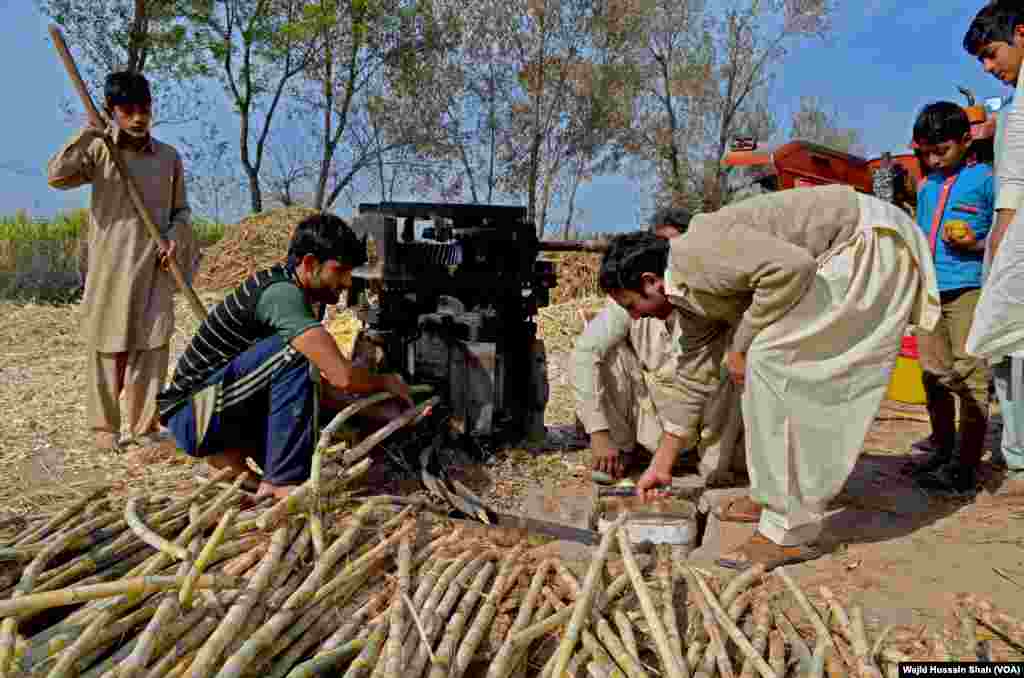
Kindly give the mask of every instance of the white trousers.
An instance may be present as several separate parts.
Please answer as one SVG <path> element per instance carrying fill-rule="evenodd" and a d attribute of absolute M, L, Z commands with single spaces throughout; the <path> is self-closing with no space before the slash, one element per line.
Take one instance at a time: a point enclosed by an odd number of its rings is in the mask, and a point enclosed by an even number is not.
<path fill-rule="evenodd" d="M 861 226 L 852 238 L 820 258 L 818 274 L 810 290 L 793 310 L 757 335 L 747 355 L 746 383 L 743 395 L 743 414 L 747 439 L 747 461 L 751 482 L 751 498 L 764 506 L 759 531 L 780 546 L 810 543 L 820 536 L 827 504 L 840 493 L 855 465 L 867 433 L 885 395 L 905 331 L 924 282 L 913 253 L 922 251 L 915 237 L 924 238 L 905 214 L 878 201 L 862 202 Z"/>

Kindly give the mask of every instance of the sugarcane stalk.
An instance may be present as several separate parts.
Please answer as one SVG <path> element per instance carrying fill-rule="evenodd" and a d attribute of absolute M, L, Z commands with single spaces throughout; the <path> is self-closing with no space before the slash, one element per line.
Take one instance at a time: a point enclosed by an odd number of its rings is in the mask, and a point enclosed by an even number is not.
<path fill-rule="evenodd" d="M 785 654 L 785 641 L 781 631 L 774 629 L 769 633 L 769 657 L 768 662 L 773 673 L 778 676 L 784 676 L 786 667 Z"/>
<path fill-rule="evenodd" d="M 139 539 L 153 547 L 179 560 L 188 560 L 188 552 L 185 547 L 171 542 L 148 527 L 138 513 L 139 497 L 132 497 L 127 501 L 124 511 L 124 518 L 130 528 Z"/>
<path fill-rule="evenodd" d="M 526 596 L 519 608 L 517 616 L 508 635 L 512 636 L 525 628 L 529 623 L 539 596 L 552 566 L 551 560 L 545 560 L 538 567 L 532 579 Z M 505 678 L 512 669 L 511 661 L 516 654 L 515 649 L 508 637 L 500 648 L 489 668 L 486 678 Z"/>
<path fill-rule="evenodd" d="M 405 537 L 399 546 L 398 565 L 398 586 L 391 604 L 389 624 L 390 626 L 384 654 L 385 675 L 397 678 L 400 674 L 403 655 L 401 644 L 405 635 L 405 603 L 404 598 L 410 594 L 411 584 L 412 556 L 412 544 L 411 537 Z"/>
<path fill-rule="evenodd" d="M 197 651 L 217 626 L 218 620 L 212 617 L 204 617 L 177 642 L 155 663 L 145 675 L 144 678 L 160 678 L 164 676 L 178 663 L 185 657 L 191 657 L 190 665 L 194 663 L 193 653 Z"/>
<path fill-rule="evenodd" d="M 628 678 L 646 678 L 647 674 L 639 660 L 639 656 L 629 653 L 625 645 L 615 632 L 600 610 L 595 609 L 591 611 L 591 620 L 596 622 L 597 638 Z M 580 587 L 574 575 L 566 568 L 560 564 L 559 570 L 560 576 L 567 585 L 573 596 L 577 598 L 582 595 Z M 629 573 L 624 573 L 607 589 L 607 600 L 613 599 L 625 588 L 629 585 Z M 560 601 L 555 600 L 553 604 L 557 607 Z M 590 634 L 589 629 L 583 634 Z M 556 666 L 552 665 L 552 673 Z"/>
<path fill-rule="evenodd" d="M 783 633 L 791 652 L 790 664 L 795 660 L 798 664 L 798 671 L 801 675 L 807 673 L 810 669 L 812 658 L 812 651 L 788 618 L 780 609 L 776 608 L 773 615 L 777 626 Z"/>
<path fill-rule="evenodd" d="M 119 678 L 133 678 L 141 672 L 149 662 L 156 645 L 157 637 L 161 630 L 171 619 L 179 614 L 181 610 L 176 598 L 172 595 L 166 595 L 159 605 L 158 609 L 143 632 L 139 637 L 132 652 L 119 666 Z M 177 576 L 184 576 L 188 574 L 189 564 L 187 559 L 182 559 L 177 572 Z"/>
<path fill-rule="evenodd" d="M 65 649 L 59 656 L 57 663 L 48 675 L 48 678 L 67 678 L 71 675 L 78 660 L 88 651 L 94 647 L 93 643 L 97 640 L 103 630 L 112 620 L 110 612 L 100 613 L 71 646 Z"/>
<path fill-rule="evenodd" d="M 179 592 L 179 602 L 183 608 L 191 607 L 191 600 L 195 581 L 201 576 L 219 546 L 227 535 L 228 527 L 239 511 L 235 508 L 230 508 L 225 513 L 217 525 L 213 533 L 192 565 Z"/>
<path fill-rule="evenodd" d="M 730 591 L 728 587 L 723 591 L 723 595 L 727 592 L 733 596 L 728 611 L 729 618 L 736 624 L 750 604 L 753 591 L 740 588 L 735 588 Z M 720 661 L 713 645 L 707 645 L 699 664 L 705 672 L 711 673 Z M 763 646 L 758 653 L 763 655 Z"/>
<path fill-rule="evenodd" d="M 1004 637 L 1019 645 L 1024 645 L 1024 621 L 996 609 L 992 602 L 972 595 L 961 596 L 961 603 L 968 608 L 979 622 Z"/>
<path fill-rule="evenodd" d="M 318 644 L 335 630 L 336 621 L 329 616 L 325 615 L 309 630 L 302 632 L 301 636 L 295 639 L 294 643 L 282 657 L 275 661 L 268 678 L 284 678 L 298 661 L 308 653 L 309 649 Z M 337 598 L 344 598 L 354 592 L 354 588 L 359 588 L 354 586 L 351 590 L 340 593 Z M 334 601 L 329 601 L 327 605 L 337 607 Z"/>
<path fill-rule="evenodd" d="M 713 593 L 708 585 L 704 580 L 700 572 L 693 568 L 686 568 L 696 582 L 700 591 L 714 615 L 718 620 L 721 626 L 734 642 L 743 654 L 753 660 L 756 668 L 763 678 L 779 678 L 771 668 L 752 647 L 749 641 L 742 633 L 715 598 Z"/>
<path fill-rule="evenodd" d="M 687 648 L 687 652 L 686 657 L 688 665 L 695 667 L 695 670 L 699 670 L 703 665 L 706 653 L 714 654 L 703 640 L 695 639 Z"/>
<path fill-rule="evenodd" d="M 0 616 L 11 618 L 52 608 L 74 605 L 81 602 L 127 594 L 138 596 L 147 596 L 157 592 L 180 587 L 185 577 L 161 576 L 148 576 L 131 578 L 113 582 L 80 587 L 71 587 L 55 591 L 26 595 L 16 599 L 0 600 Z M 203 575 L 196 583 L 197 588 L 228 589 L 238 588 L 242 583 L 237 578 L 220 575 Z"/>
<path fill-rule="evenodd" d="M 311 602 L 316 603 L 332 593 L 354 577 L 358 576 L 364 570 L 373 568 L 403 537 L 414 529 L 415 523 L 411 521 L 387 538 L 345 566 L 339 574 L 316 591 Z"/>
<path fill-rule="evenodd" d="M 638 565 L 628 536 L 625 531 L 618 531 L 617 535 L 624 566 L 629 576 L 642 608 L 644 616 L 654 638 L 657 652 L 663 668 L 670 678 L 689 678 L 690 674 L 685 657 L 675 655 L 648 588 Z"/>
<path fill-rule="evenodd" d="M 475 608 L 479 600 L 483 595 L 484 587 L 494 573 L 495 567 L 493 563 L 487 563 L 484 567 L 476 576 L 459 605 L 454 617 L 449 621 L 449 625 L 436 654 L 437 661 L 432 668 L 428 678 L 445 678 L 454 661 L 455 655 L 469 616 Z M 396 678 L 401 674 L 394 670 L 390 670 L 387 674 L 388 678 Z"/>
<path fill-rule="evenodd" d="M 157 604 L 149 604 L 105 626 L 88 648 L 84 648 L 85 653 L 79 661 L 80 667 L 91 667 L 101 658 L 108 654 L 112 648 L 122 643 L 135 628 L 151 619 L 157 608 Z M 123 647 L 130 648 L 130 644 L 125 644 Z"/>
<path fill-rule="evenodd" d="M 596 634 L 616 663 L 629 678 L 647 678 L 648 674 L 643 668 L 638 659 L 631 654 L 606 619 L 601 618 L 596 625 Z"/>
<path fill-rule="evenodd" d="M 590 678 L 611 678 L 614 674 L 608 666 L 600 664 L 595 661 L 589 661 L 586 666 L 587 673 Z"/>
<path fill-rule="evenodd" d="M 79 499 L 64 509 L 34 530 L 23 535 L 13 543 L 15 547 L 34 543 L 50 535 L 55 529 L 80 513 L 92 501 L 109 492 L 109 486 L 94 490 L 90 494 Z"/>
<path fill-rule="evenodd" d="M 784 567 L 777 567 L 775 572 L 789 590 L 796 600 L 801 609 L 809 620 L 815 630 L 818 642 L 824 642 L 828 648 L 834 647 L 830 631 L 806 596 Z"/>
<path fill-rule="evenodd" d="M 639 660 L 639 648 L 633 628 L 632 624 L 626 615 L 620 609 L 616 608 L 613 613 L 613 620 L 619 635 L 630 654 Z"/>
<path fill-rule="evenodd" d="M 343 675 L 343 678 L 363 678 L 369 674 L 378 661 L 388 630 L 388 624 L 379 624 L 371 633 L 362 650 Z"/>
<path fill-rule="evenodd" d="M 393 543 L 402 539 L 414 527 L 414 523 L 409 522 L 385 541 L 357 560 L 347 565 L 337 577 L 318 590 L 316 588 L 326 569 L 325 565 L 333 557 L 335 562 L 343 556 L 345 551 L 344 545 L 336 549 L 337 541 L 318 562 L 313 571 L 296 591 L 291 594 L 281 610 L 277 612 L 252 635 L 243 644 L 227 661 L 217 674 L 218 678 L 240 678 L 244 670 L 256 659 L 260 652 L 270 645 L 283 629 L 297 617 L 303 606 L 318 602 L 331 593 L 383 554 Z M 338 541 L 346 539 L 344 534 Z M 351 527 L 349 532 L 355 532 Z"/>
<path fill-rule="evenodd" d="M 312 678 L 326 673 L 334 669 L 348 659 L 361 654 L 368 641 L 364 639 L 353 639 L 339 647 L 318 655 L 295 667 L 287 674 L 287 678 Z"/>
<path fill-rule="evenodd" d="M 340 607 L 365 584 L 370 577 L 370 571 L 366 571 L 340 590 L 316 604 L 310 606 L 273 644 L 268 650 L 264 651 L 250 669 L 248 674 L 254 676 L 269 676 L 275 674 L 272 665 L 277 664 L 277 658 L 283 654 L 279 668 L 280 675 L 284 676 L 293 663 L 303 655 L 293 656 L 288 662 L 284 659 L 298 645 L 304 645 L 301 641 L 309 637 L 309 645 L 318 642 L 316 636 L 318 632 L 315 627 L 322 621 L 330 621 L 330 612 Z"/>
<path fill-rule="evenodd" d="M 414 426 L 419 420 L 428 415 L 432 408 L 440 402 L 440 396 L 433 396 L 419 405 L 398 416 L 386 425 L 376 431 L 361 442 L 353 449 L 345 451 L 342 455 L 342 462 L 344 466 L 350 466 L 367 456 L 374 447 L 401 427 L 408 425 Z"/>
<path fill-rule="evenodd" d="M 429 620 L 426 628 L 427 634 L 426 642 L 419 645 L 418 649 L 410 667 L 409 674 L 418 678 L 423 671 L 428 659 L 432 665 L 438 665 L 438 661 L 433 652 L 432 648 L 446 621 L 450 618 L 452 611 L 461 594 L 466 590 L 476 573 L 482 569 L 495 554 L 488 552 L 476 558 L 463 568 L 454 579 L 443 597 L 435 608 L 427 608 L 429 615 Z"/>
<path fill-rule="evenodd" d="M 433 540 L 413 555 L 412 564 L 413 568 L 418 568 L 439 550 L 462 539 L 464 532 L 463 528 L 457 527 L 456 529 Z"/>
<path fill-rule="evenodd" d="M 682 641 L 679 631 L 675 601 L 675 591 L 670 560 L 670 547 L 666 544 L 661 544 L 658 550 L 658 565 L 656 569 L 662 587 L 663 621 L 669 641 L 675 655 L 679 657 L 684 657 Z"/>
<path fill-rule="evenodd" d="M 701 610 L 701 614 L 709 640 L 701 664 L 695 667 L 694 678 L 709 678 L 717 665 L 722 674 L 723 678 L 734 678 L 734 672 L 726 654 L 725 643 L 715 619 L 707 596 L 703 595 L 698 585 L 694 587 L 697 592 L 695 598 L 698 606 Z"/>
<path fill-rule="evenodd" d="M 506 558 L 499 567 L 499 572 L 493 585 L 483 604 L 477 612 L 467 634 L 459 648 L 454 664 L 450 673 L 450 678 L 461 678 L 471 662 L 485 634 L 489 628 L 497 612 L 499 605 L 515 583 L 524 568 L 516 563 L 522 552 L 522 548 L 516 548 L 510 557 Z"/>
<path fill-rule="evenodd" d="M 753 617 L 755 626 L 751 644 L 756 654 L 763 657 L 768 645 L 772 616 L 767 602 L 761 601 L 753 607 Z M 746 657 L 740 673 L 740 678 L 753 678 L 755 669 L 752 658 Z"/>
<path fill-rule="evenodd" d="M 977 657 L 977 623 L 974 615 L 971 611 L 958 608 L 957 613 L 959 620 L 960 639 L 959 656 L 957 660 L 967 662 L 976 661 Z M 875 643 L 879 651 L 871 656 L 877 657 L 881 654 L 881 644 Z"/>
<path fill-rule="evenodd" d="M 748 569 L 735 576 L 723 590 L 720 598 L 722 606 L 727 609 L 738 596 L 749 588 L 754 581 L 763 577 L 766 571 L 766 567 L 761 563 L 756 563 Z"/>
<path fill-rule="evenodd" d="M 591 562 L 584 580 L 582 592 L 577 599 L 566 631 L 563 635 L 555 654 L 557 658 L 553 666 L 553 676 L 560 676 L 566 667 L 578 642 L 584 620 L 589 617 L 594 593 L 600 581 L 603 568 L 613 542 L 627 518 L 627 514 L 622 514 L 606 531 Z"/>
<path fill-rule="evenodd" d="M 586 648 L 580 648 L 574 655 L 566 669 L 566 674 L 574 678 L 578 676 L 581 670 L 586 664 L 590 658 L 591 654 Z M 550 671 L 546 676 L 550 677 Z"/>
<path fill-rule="evenodd" d="M 871 649 L 868 643 L 864 624 L 862 607 L 858 606 L 853 606 L 850 612 L 850 628 L 852 635 L 852 646 L 860 674 L 862 678 L 882 678 L 881 672 L 875 664 L 871 655 Z"/>
<path fill-rule="evenodd" d="M 606 674 L 612 678 L 626 678 L 625 673 L 617 666 L 612 658 L 597 638 L 589 630 L 585 630 L 581 635 L 581 640 L 585 648 L 590 651 L 592 663 L 605 669 L 609 672 Z M 554 668 L 551 675 L 555 677 Z"/>
<path fill-rule="evenodd" d="M 11 599 L 0 602 L 0 617 L 6 617 L 0 625 L 0 676 L 7 676 L 12 664 L 16 641 L 19 620 L 14 612 L 4 611 L 3 603 L 10 605 L 22 604 L 30 596 L 39 575 L 45 569 L 48 562 L 62 552 L 77 540 L 100 524 L 106 524 L 104 515 L 62 533 L 44 546 L 23 571 L 17 587 Z"/>

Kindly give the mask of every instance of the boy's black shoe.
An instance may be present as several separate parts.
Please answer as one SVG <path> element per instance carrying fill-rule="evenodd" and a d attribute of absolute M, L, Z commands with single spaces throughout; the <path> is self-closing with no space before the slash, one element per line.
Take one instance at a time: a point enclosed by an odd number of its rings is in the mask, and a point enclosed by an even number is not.
<path fill-rule="evenodd" d="M 937 448 L 926 459 L 919 463 L 911 461 L 906 463 L 901 469 L 904 474 L 914 477 L 933 473 L 952 462 L 954 454 L 953 450 L 949 448 Z"/>
<path fill-rule="evenodd" d="M 977 478 L 976 471 L 973 467 L 965 466 L 957 462 L 952 462 L 930 473 L 915 475 L 916 482 L 924 488 L 937 491 L 960 494 L 976 492 L 977 487 Z"/>

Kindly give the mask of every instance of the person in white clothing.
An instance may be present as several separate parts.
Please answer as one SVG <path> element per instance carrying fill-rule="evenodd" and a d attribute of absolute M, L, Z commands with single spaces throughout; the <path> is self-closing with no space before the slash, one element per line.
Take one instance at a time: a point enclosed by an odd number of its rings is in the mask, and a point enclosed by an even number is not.
<path fill-rule="evenodd" d="M 673 315 L 665 320 L 654 318 L 631 319 L 626 311 L 612 300 L 607 305 L 588 323 L 576 341 L 570 360 L 577 416 L 590 440 L 594 470 L 616 479 L 628 472 L 635 461 L 646 462 L 657 447 L 665 431 L 678 431 L 686 420 L 676 421 L 673 391 L 657 387 L 657 374 L 671 379 L 678 342 L 678 326 Z M 739 392 L 729 379 L 721 379 L 721 393 L 709 403 L 702 426 L 699 472 L 707 486 L 729 484 L 734 478 L 733 471 L 744 469 Z M 661 238 L 669 239 L 684 233 L 692 217 L 687 210 L 662 207 L 652 218 L 650 231 Z"/>

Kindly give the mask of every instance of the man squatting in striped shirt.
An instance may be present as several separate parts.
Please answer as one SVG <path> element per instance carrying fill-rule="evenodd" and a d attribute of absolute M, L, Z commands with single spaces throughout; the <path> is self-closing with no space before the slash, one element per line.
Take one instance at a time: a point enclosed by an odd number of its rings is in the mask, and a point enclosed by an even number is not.
<path fill-rule="evenodd" d="M 172 382 L 157 397 L 160 419 L 188 455 L 205 459 L 213 469 L 231 468 L 240 473 L 248 470 L 245 459 L 250 456 L 264 472 L 262 483 L 249 489 L 280 498 L 309 477 L 314 440 L 312 428 L 313 396 L 312 364 L 324 378 L 321 401 L 323 411 L 339 410 L 357 396 L 386 391 L 399 397 L 363 411 L 370 421 L 377 424 L 396 415 L 400 408 L 412 405 L 408 387 L 398 374 L 372 375 L 366 368 L 354 366 L 313 312 L 313 303 L 338 304 L 342 290 L 351 287 L 353 269 L 367 261 L 366 246 L 343 220 L 330 214 L 317 214 L 298 223 L 290 243 L 286 262 L 252 274 L 216 306 L 199 328 L 177 364 Z"/>

